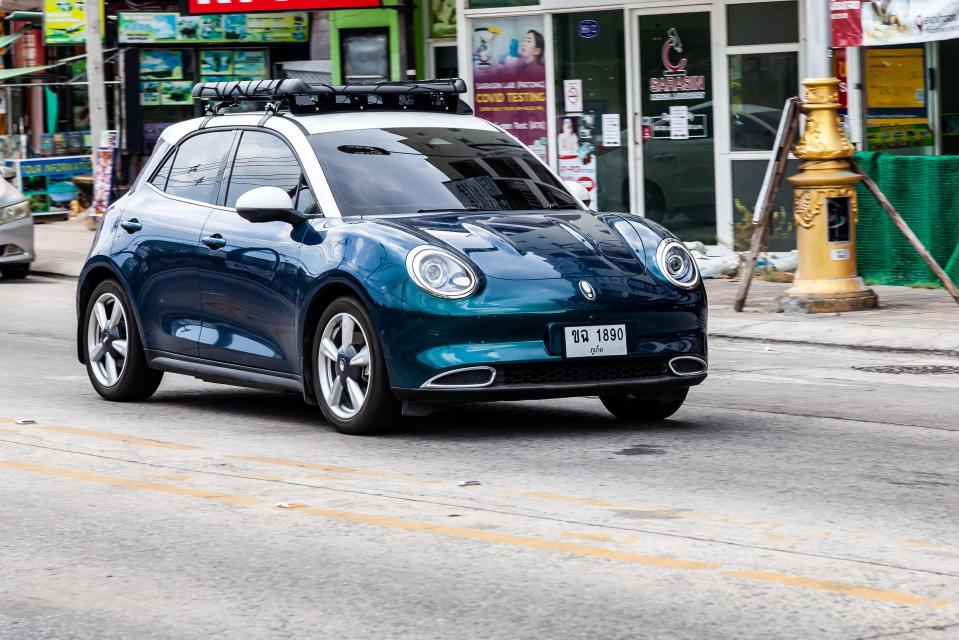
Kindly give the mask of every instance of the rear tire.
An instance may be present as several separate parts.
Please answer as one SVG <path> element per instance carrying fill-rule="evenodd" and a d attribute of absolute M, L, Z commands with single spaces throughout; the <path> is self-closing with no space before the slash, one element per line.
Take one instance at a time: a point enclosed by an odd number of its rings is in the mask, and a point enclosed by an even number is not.
<path fill-rule="evenodd" d="M 150 369 L 147 365 L 134 313 L 121 286 L 113 280 L 106 280 L 98 285 L 88 300 L 82 322 L 86 366 L 89 377 L 94 388 L 104 399 L 112 401 L 142 401 L 153 395 L 162 380 L 163 372 Z"/>
<path fill-rule="evenodd" d="M 678 411 L 683 404 L 688 394 L 688 388 L 682 388 L 657 396 L 652 396 L 635 394 L 601 395 L 600 399 L 609 412 L 618 418 L 623 420 L 646 423 L 662 421 L 668 418 Z"/>
<path fill-rule="evenodd" d="M 383 352 L 374 323 L 363 305 L 353 297 L 341 297 L 332 302 L 324 311 L 317 325 L 313 343 L 314 393 L 325 418 L 339 432 L 351 435 L 371 435 L 383 432 L 400 420 L 401 406 L 390 389 Z M 344 326 L 349 335 L 344 337 Z"/>
<path fill-rule="evenodd" d="M 13 280 L 26 278 L 29 272 L 29 264 L 9 264 L 11 265 L 0 266 L 0 275 L 2 275 L 4 279 Z"/>

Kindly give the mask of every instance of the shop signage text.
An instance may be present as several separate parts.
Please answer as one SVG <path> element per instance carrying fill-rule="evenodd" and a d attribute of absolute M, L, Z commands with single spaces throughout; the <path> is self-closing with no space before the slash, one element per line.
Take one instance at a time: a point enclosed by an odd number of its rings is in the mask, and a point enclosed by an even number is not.
<path fill-rule="evenodd" d="M 925 42 L 959 37 L 959 0 L 926 0 L 922 2 L 906 2 L 876 3 L 857 0 L 831 0 L 829 4 L 831 17 L 833 47 L 866 46 L 877 46 Z"/>
<path fill-rule="evenodd" d="M 580 20 L 577 29 L 577 33 L 580 38 L 587 39 L 592 39 L 598 37 L 600 30 L 600 24 L 595 20 L 590 19 Z"/>
<path fill-rule="evenodd" d="M 667 37 L 662 47 L 661 56 L 664 69 L 662 76 L 650 78 L 649 85 L 650 99 L 654 101 L 673 100 L 700 100 L 705 98 L 706 84 L 705 75 L 688 75 L 687 69 L 688 59 L 683 55 L 684 48 L 677 29 L 671 27 L 667 32 Z"/>
<path fill-rule="evenodd" d="M 85 0 L 45 0 L 44 4 L 43 21 L 44 41 L 46 45 L 83 45 L 86 41 Z M 103 3 L 99 2 L 101 17 L 101 30 L 103 23 Z"/>
<path fill-rule="evenodd" d="M 209 14 L 243 12 L 272 12 L 298 10 L 328 10 L 332 9 L 378 7 L 382 6 L 382 0 L 188 0 L 189 14 Z"/>

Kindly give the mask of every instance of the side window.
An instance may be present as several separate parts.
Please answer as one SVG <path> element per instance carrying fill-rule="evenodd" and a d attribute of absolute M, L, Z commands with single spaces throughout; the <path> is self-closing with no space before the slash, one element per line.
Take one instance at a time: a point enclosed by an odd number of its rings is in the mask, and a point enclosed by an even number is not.
<path fill-rule="evenodd" d="M 174 151 L 166 159 L 150 183 L 162 191 L 166 189 L 167 183 L 171 168 L 175 158 L 176 152 Z"/>
<path fill-rule="evenodd" d="M 215 131 L 194 136 L 180 144 L 172 163 L 165 190 L 168 194 L 203 202 L 214 203 L 216 185 L 222 174 L 225 157 L 229 152 L 234 136 L 234 131 Z"/>
<path fill-rule="evenodd" d="M 312 191 L 306 181 L 305 176 L 301 176 L 300 183 L 298 189 L 298 195 L 295 199 L 295 204 L 296 210 L 302 213 L 311 215 L 319 213 L 319 208 Z"/>
<path fill-rule="evenodd" d="M 249 190 L 264 186 L 273 186 L 284 189 L 296 204 L 302 179 L 300 166 L 289 147 L 279 138 L 268 133 L 253 131 L 244 131 L 242 135 L 233 165 L 227 193 L 226 206 L 234 208 L 238 198 Z"/>

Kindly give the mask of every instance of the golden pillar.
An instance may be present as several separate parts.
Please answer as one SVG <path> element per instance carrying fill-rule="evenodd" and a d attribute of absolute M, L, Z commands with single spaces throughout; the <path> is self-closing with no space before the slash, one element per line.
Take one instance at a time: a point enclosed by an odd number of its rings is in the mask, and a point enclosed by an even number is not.
<path fill-rule="evenodd" d="M 879 297 L 858 277 L 856 257 L 856 224 L 858 217 L 856 185 L 862 178 L 849 170 L 847 159 L 853 155 L 854 148 L 841 131 L 838 115 L 838 80 L 834 78 L 811 78 L 802 83 L 805 88 L 803 108 L 807 116 L 804 132 L 793 151 L 803 162 L 797 175 L 788 178 L 794 189 L 794 214 L 799 254 L 799 268 L 793 285 L 777 301 L 781 310 L 806 313 L 840 312 L 876 308 Z"/>

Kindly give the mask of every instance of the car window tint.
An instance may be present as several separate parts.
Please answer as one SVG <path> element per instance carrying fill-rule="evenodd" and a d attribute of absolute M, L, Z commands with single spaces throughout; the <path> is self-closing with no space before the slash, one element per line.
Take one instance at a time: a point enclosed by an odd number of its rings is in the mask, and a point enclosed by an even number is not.
<path fill-rule="evenodd" d="M 171 195 L 209 203 L 213 203 L 216 193 L 215 188 L 222 175 L 224 160 L 230 149 L 234 135 L 234 131 L 217 131 L 194 136 L 181 143 L 174 159 L 165 191 Z"/>
<path fill-rule="evenodd" d="M 233 166 L 228 187 L 226 206 L 233 207 L 240 196 L 248 191 L 258 187 L 274 186 L 286 191 L 295 203 L 301 180 L 301 169 L 291 150 L 280 138 L 267 133 L 252 131 L 244 131 L 242 135 Z"/>
<path fill-rule="evenodd" d="M 166 159 L 154 177 L 150 182 L 156 187 L 161 190 L 165 190 L 170 172 L 170 170 L 175 158 L 176 153 L 174 150 Z"/>

